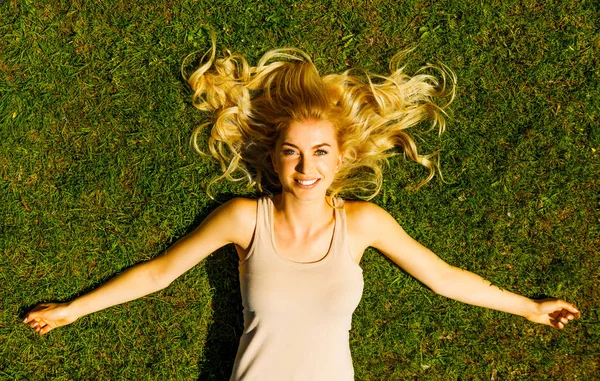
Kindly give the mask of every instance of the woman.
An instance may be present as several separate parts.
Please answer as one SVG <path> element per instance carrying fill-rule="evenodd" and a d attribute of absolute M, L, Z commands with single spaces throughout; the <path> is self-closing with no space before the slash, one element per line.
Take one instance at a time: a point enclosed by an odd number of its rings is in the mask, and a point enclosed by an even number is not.
<path fill-rule="evenodd" d="M 293 49 L 271 51 L 254 67 L 250 67 L 243 57 L 227 53 L 224 59 L 216 59 L 214 37 L 211 58 L 189 78 L 196 108 L 213 113 L 213 122 L 200 127 L 194 134 L 194 147 L 203 127 L 211 126 L 208 143 L 211 153 L 221 164 L 224 173 L 217 179 L 246 180 L 265 193 L 275 193 L 257 200 L 237 198 L 225 203 L 206 218 L 199 227 L 157 258 L 133 267 L 87 295 L 63 304 L 47 303 L 39 305 L 26 315 L 24 322 L 42 334 L 93 312 L 135 299 L 167 287 L 172 281 L 222 246 L 233 243 L 240 258 L 240 280 L 244 310 L 244 328 L 231 380 L 352 380 L 353 371 L 348 342 L 351 316 L 361 297 L 363 282 L 360 260 L 365 248 L 374 247 L 435 292 L 466 303 L 516 314 L 535 322 L 561 328 L 580 314 L 575 306 L 562 300 L 535 301 L 498 288 L 477 275 L 448 264 L 407 235 L 391 215 L 374 204 L 364 201 L 343 201 L 338 194 L 369 200 L 379 192 L 382 182 L 382 168 L 397 146 L 407 157 L 429 168 L 429 176 L 419 186 L 430 180 L 437 168 L 429 155 L 419 155 L 414 142 L 404 130 L 428 119 L 443 132 L 445 126 L 443 109 L 434 102 L 439 97 L 454 97 L 454 87 L 446 85 L 448 72 L 440 68 L 442 82 L 424 73 L 409 78 L 398 68 L 389 77 L 372 79 L 348 72 L 320 77 L 310 59 L 303 52 Z"/>

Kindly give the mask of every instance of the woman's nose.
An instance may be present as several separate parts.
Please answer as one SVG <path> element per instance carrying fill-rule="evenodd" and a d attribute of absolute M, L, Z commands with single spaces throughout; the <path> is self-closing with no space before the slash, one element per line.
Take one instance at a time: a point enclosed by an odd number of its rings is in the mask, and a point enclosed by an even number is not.
<path fill-rule="evenodd" d="M 303 174 L 310 173 L 311 168 L 312 170 L 313 163 L 312 159 L 303 155 L 300 158 L 298 163 L 295 169 L 298 172 Z"/>

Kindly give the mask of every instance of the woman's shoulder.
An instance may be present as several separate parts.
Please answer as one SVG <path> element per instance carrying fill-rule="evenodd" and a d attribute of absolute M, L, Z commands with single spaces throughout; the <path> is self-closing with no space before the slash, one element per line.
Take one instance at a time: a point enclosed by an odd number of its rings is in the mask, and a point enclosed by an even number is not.
<path fill-rule="evenodd" d="M 249 198 L 236 197 L 226 202 L 217 209 L 217 214 L 224 217 L 229 230 L 232 237 L 231 241 L 242 248 L 246 248 L 250 243 L 256 226 L 257 206 L 258 200 Z"/>
<path fill-rule="evenodd" d="M 398 225 L 397 219 L 384 209 L 378 205 L 367 201 L 347 201 L 343 204 L 346 210 L 346 219 L 348 222 L 348 228 L 352 230 L 356 229 L 364 232 L 369 235 L 378 235 L 383 227 L 391 225 Z"/>
<path fill-rule="evenodd" d="M 231 226 L 235 226 L 237 231 L 241 231 L 243 233 L 245 231 L 253 232 L 255 227 L 257 204 L 257 200 L 255 199 L 237 197 L 226 202 L 213 211 L 209 217 L 209 219 L 214 218 L 218 218 Z"/>
<path fill-rule="evenodd" d="M 374 203 L 362 201 L 346 202 L 347 226 L 347 230 L 350 238 L 358 248 L 363 250 L 371 246 L 379 249 L 382 242 L 386 242 L 391 238 L 397 235 L 402 229 L 395 217 L 390 214 L 386 210 Z"/>
<path fill-rule="evenodd" d="M 390 215 L 381 207 L 371 202 L 363 201 L 345 201 L 344 206 L 346 214 L 348 238 L 350 242 L 350 247 L 355 249 L 354 255 L 357 260 L 357 264 L 362 254 L 367 247 L 372 246 L 380 239 L 382 229 L 386 227 L 389 222 L 394 220 L 389 218 Z"/>
<path fill-rule="evenodd" d="M 381 223 L 386 220 L 389 215 L 389 213 L 375 203 L 364 201 L 345 201 L 344 206 L 348 223 L 348 227 L 350 230 L 363 231 L 367 232 L 375 229 L 376 230 Z"/>
<path fill-rule="evenodd" d="M 353 218 L 364 219 L 375 218 L 379 216 L 384 213 L 387 214 L 385 210 L 374 203 L 366 201 L 352 201 L 344 200 L 344 209 L 346 210 L 346 214 L 348 218 Z"/>
<path fill-rule="evenodd" d="M 250 198 L 237 197 L 228 201 L 221 206 L 223 212 L 231 213 L 233 217 L 236 217 L 236 219 L 245 219 L 252 217 L 256 217 L 256 213 L 258 200 Z"/>

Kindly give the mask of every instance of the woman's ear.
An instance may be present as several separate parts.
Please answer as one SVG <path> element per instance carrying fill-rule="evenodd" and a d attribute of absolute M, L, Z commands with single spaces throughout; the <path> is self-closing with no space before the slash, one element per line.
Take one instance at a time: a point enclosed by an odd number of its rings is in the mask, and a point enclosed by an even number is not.
<path fill-rule="evenodd" d="M 340 153 L 338 157 L 336 168 L 335 172 L 337 173 L 340 169 L 342 165 L 344 154 L 342 153 Z"/>

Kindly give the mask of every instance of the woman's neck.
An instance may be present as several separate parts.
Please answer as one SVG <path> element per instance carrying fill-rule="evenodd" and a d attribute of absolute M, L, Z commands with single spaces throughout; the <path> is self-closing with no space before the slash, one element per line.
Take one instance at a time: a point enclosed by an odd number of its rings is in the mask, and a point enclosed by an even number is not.
<path fill-rule="evenodd" d="M 334 211 L 327 201 L 326 196 L 321 199 L 307 200 L 301 200 L 283 191 L 281 194 L 274 196 L 273 200 L 277 217 L 283 219 L 287 225 L 297 232 L 311 230 L 328 223 L 334 218 Z"/>

